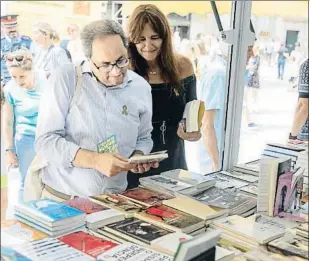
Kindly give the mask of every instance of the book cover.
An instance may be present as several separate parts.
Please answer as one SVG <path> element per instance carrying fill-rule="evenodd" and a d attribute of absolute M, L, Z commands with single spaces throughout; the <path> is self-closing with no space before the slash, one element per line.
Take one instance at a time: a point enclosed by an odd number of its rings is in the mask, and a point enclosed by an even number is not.
<path fill-rule="evenodd" d="M 215 218 L 224 215 L 228 214 L 227 210 L 225 210 L 214 207 L 209 206 L 191 198 L 183 196 L 177 196 L 177 197 L 167 200 L 163 201 L 163 204 L 172 208 L 174 208 L 184 212 L 189 213 L 204 220 L 207 220 Z"/>
<path fill-rule="evenodd" d="M 79 210 L 58 202 L 55 200 L 44 198 L 46 199 L 34 200 L 20 203 L 16 205 L 16 209 L 21 212 L 29 213 L 29 214 L 48 221 L 52 223 L 55 222 L 62 220 L 79 216 L 86 216 L 84 215 L 86 214 Z"/>
<path fill-rule="evenodd" d="M 249 185 L 244 187 L 239 190 L 247 193 L 252 194 L 256 196 L 258 195 L 258 188 L 257 184 L 251 184 Z"/>
<path fill-rule="evenodd" d="M 176 169 L 174 170 L 168 171 L 161 173 L 161 176 L 163 176 L 189 184 L 194 186 L 203 187 L 206 185 L 208 186 L 216 183 L 213 177 L 208 175 L 204 175 L 188 171 L 180 169 Z"/>
<path fill-rule="evenodd" d="M 73 248 L 54 238 L 46 238 L 42 239 L 33 241 L 20 245 L 14 247 L 14 251 L 15 250 L 25 256 L 31 260 L 62 261 L 70 260 L 79 261 L 92 261 L 96 259 L 84 253 Z"/>
<path fill-rule="evenodd" d="M 279 177 L 276 192 L 277 190 L 276 194 L 274 206 L 274 211 L 273 215 L 276 216 L 281 212 L 285 212 L 288 208 L 288 204 L 290 196 L 291 190 L 291 185 L 293 173 L 291 172 L 286 172 Z"/>
<path fill-rule="evenodd" d="M 186 213 L 170 207 L 163 205 L 156 207 L 151 207 L 142 212 L 138 213 L 136 217 L 146 220 L 150 222 L 155 222 L 155 223 L 163 226 L 167 225 L 173 228 L 169 229 L 177 230 L 185 232 L 190 232 L 191 230 L 195 230 L 203 226 L 204 226 L 204 220 Z"/>
<path fill-rule="evenodd" d="M 151 187 L 153 186 L 155 187 L 159 187 L 172 192 L 176 192 L 181 191 L 188 188 L 192 187 L 194 185 L 189 184 L 160 175 L 153 175 L 155 176 L 151 176 L 143 178 L 140 179 L 140 183 L 143 185 L 146 184 Z"/>
<path fill-rule="evenodd" d="M 121 195 L 126 197 L 132 200 L 139 202 L 139 203 L 147 206 L 151 206 L 157 204 L 161 204 L 162 201 L 165 200 L 173 198 L 171 195 L 166 194 L 157 192 L 144 188 L 139 187 L 129 190 L 128 190 L 122 193 Z"/>
<path fill-rule="evenodd" d="M 259 177 L 248 174 L 243 173 L 238 171 L 232 171 L 231 173 L 226 171 L 221 171 L 220 173 L 224 175 L 229 176 L 233 178 L 241 180 L 247 182 L 254 183 L 252 182 L 257 182 L 259 178 Z"/>
<path fill-rule="evenodd" d="M 285 256 L 298 256 L 302 258 L 309 259 L 309 251 L 308 242 L 304 240 L 300 237 L 295 237 L 290 241 L 288 241 L 283 237 L 276 239 L 268 243 L 267 248 L 268 250 L 272 252 L 281 254 Z"/>
<path fill-rule="evenodd" d="M 98 212 L 105 210 L 109 209 L 108 208 L 93 202 L 91 200 L 84 198 L 76 198 L 72 199 L 62 202 L 64 204 L 70 206 L 74 208 L 82 211 L 87 214 L 90 214 Z"/>
<path fill-rule="evenodd" d="M 212 187 L 201 193 L 194 196 L 192 196 L 192 198 L 201 202 L 207 203 L 209 205 L 221 208 L 227 209 L 231 209 L 246 202 L 247 201 L 246 197 L 233 191 L 221 189 L 216 187 Z"/>
<path fill-rule="evenodd" d="M 144 221 L 134 218 L 129 218 L 129 219 L 111 224 L 107 225 L 106 228 L 109 228 L 109 231 L 114 231 L 118 232 L 122 234 L 125 234 L 136 239 L 145 243 L 149 244 L 154 240 L 171 233 L 171 231 L 164 229 Z"/>
<path fill-rule="evenodd" d="M 114 261 L 118 260 L 129 261 L 160 261 L 173 261 L 173 258 L 169 256 L 147 248 L 131 243 L 124 243 L 124 244 L 117 246 L 113 248 L 101 255 L 100 256 L 101 259 L 105 261 Z"/>
<path fill-rule="evenodd" d="M 215 179 L 216 181 L 215 187 L 223 189 L 232 188 L 236 188 L 236 189 L 244 187 L 248 185 L 250 183 L 239 180 L 234 179 L 228 176 L 224 175 L 219 172 L 215 173 L 209 174 L 206 175 L 209 176 Z"/>
<path fill-rule="evenodd" d="M 58 238 L 58 240 L 59 240 L 72 247 L 91 256 L 96 258 L 103 253 L 112 248 L 119 245 L 110 241 L 101 239 L 95 236 L 94 236 L 82 231 L 78 231 Z"/>
<path fill-rule="evenodd" d="M 4 246 L 11 246 L 21 244 L 28 241 L 40 239 L 48 237 L 47 236 L 47 234 L 45 234 L 37 230 L 18 221 L 14 220 L 6 220 L 1 222 L 1 238 L 2 240 L 1 245 Z"/>
<path fill-rule="evenodd" d="M 154 161 L 160 162 L 165 159 L 168 158 L 168 153 L 167 155 L 166 151 L 160 151 L 158 152 L 154 152 L 149 154 L 143 155 L 136 155 L 129 158 L 128 162 L 131 163 L 141 164 L 144 163 L 149 163 L 156 162 Z"/>
<path fill-rule="evenodd" d="M 230 216 L 226 218 L 222 218 L 220 219 L 214 220 L 214 226 L 218 227 L 228 231 L 228 233 L 231 233 L 242 236 L 247 239 L 258 242 L 258 243 L 263 244 L 267 243 L 271 241 L 284 235 L 286 229 L 281 229 L 281 226 L 272 224 L 268 221 L 269 222 L 261 223 L 255 222 L 255 220 L 234 215 L 235 216 Z"/>
<path fill-rule="evenodd" d="M 152 241 L 151 246 L 155 249 L 170 255 L 175 255 L 175 253 L 176 253 L 180 243 L 186 240 L 190 239 L 194 238 L 193 237 L 184 233 L 174 232 L 176 233 L 172 233 Z"/>
<path fill-rule="evenodd" d="M 135 213 L 141 211 L 144 207 L 123 197 L 117 195 L 111 194 L 101 194 L 103 195 L 91 196 L 90 198 L 95 201 L 108 207 L 127 213 Z"/>
<path fill-rule="evenodd" d="M 29 258 L 15 250 L 9 247 L 5 247 L 1 246 L 1 261 L 33 261 L 33 260 Z"/>

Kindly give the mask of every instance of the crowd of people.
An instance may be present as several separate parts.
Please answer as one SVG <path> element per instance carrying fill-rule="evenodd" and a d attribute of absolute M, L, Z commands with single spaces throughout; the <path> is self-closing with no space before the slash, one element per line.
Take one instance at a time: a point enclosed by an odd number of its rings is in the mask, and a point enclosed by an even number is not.
<path fill-rule="evenodd" d="M 61 41 L 50 25 L 46 23 L 39 23 L 34 26 L 33 39 L 19 35 L 16 15 L 0 17 L 4 35 L 1 39 L 1 71 L 4 102 L 2 107 L 3 123 L 2 133 L 4 137 L 7 163 L 8 168 L 18 165 L 22 182 L 19 200 L 23 199 L 24 180 L 32 163 L 37 158 L 42 166 L 38 169 L 42 185 L 41 196 L 62 200 L 77 196 L 87 196 L 120 191 L 139 185 L 139 178 L 173 169 L 187 169 L 184 141 L 199 142 L 199 167 L 197 172 L 204 173 L 219 169 L 221 163 L 226 81 L 226 73 L 228 54 L 228 46 L 219 39 L 211 39 L 200 35 L 195 44 L 188 40 L 182 40 L 177 47 L 174 41 L 174 35 L 166 17 L 155 5 L 139 5 L 130 16 L 126 33 L 120 24 L 112 20 L 106 19 L 91 22 L 80 31 L 78 25 L 70 25 L 67 32 L 70 39 Z M 259 77 L 260 58 L 258 46 L 250 47 L 245 76 L 245 85 L 254 105 L 257 99 L 257 90 L 260 86 Z M 206 104 L 201 131 L 195 132 L 186 132 L 183 114 L 186 103 L 196 99 L 202 100 Z M 132 164 L 127 161 L 129 157 L 163 150 L 167 150 L 169 158 L 164 161 L 145 164 Z M 112 142 L 115 146 L 105 146 L 107 142 Z"/>

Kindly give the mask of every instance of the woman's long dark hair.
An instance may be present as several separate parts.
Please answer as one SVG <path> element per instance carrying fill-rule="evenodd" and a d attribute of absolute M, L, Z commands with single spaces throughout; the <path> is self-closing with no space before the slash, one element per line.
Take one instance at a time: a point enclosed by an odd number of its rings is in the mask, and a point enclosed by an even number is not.
<path fill-rule="evenodd" d="M 159 36 L 162 40 L 162 44 L 160 52 L 157 58 L 158 64 L 161 70 L 161 74 L 164 81 L 171 84 L 176 93 L 180 93 L 182 87 L 178 62 L 172 46 L 172 35 L 168 20 L 165 16 L 155 5 L 148 4 L 146 5 L 140 5 L 135 9 L 130 17 L 128 25 L 129 43 L 129 55 L 131 58 L 131 69 L 138 73 L 141 76 L 148 79 L 148 73 L 149 67 L 147 62 L 138 52 L 135 43 L 137 43 L 140 36 L 147 22 Z"/>

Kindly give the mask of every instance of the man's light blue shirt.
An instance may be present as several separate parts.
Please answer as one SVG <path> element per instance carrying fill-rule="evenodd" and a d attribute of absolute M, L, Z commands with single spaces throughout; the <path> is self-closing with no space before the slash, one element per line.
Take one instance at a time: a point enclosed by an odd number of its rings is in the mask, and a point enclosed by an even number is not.
<path fill-rule="evenodd" d="M 48 165 L 41 172 L 43 182 L 56 190 L 69 195 L 80 196 L 98 195 L 107 192 L 117 192 L 124 191 L 127 186 L 127 173 L 123 172 L 113 177 L 108 177 L 96 170 L 73 167 L 72 163 L 79 148 L 97 152 L 97 145 L 114 134 L 118 145 L 119 154 L 129 158 L 135 149 L 148 153 L 152 150 L 153 143 L 151 138 L 152 124 L 152 103 L 151 88 L 147 81 L 129 69 L 122 85 L 107 88 L 93 78 L 88 61 L 82 65 L 82 85 L 80 90 L 76 95 L 71 108 L 69 109 L 76 85 L 77 75 L 73 64 L 66 64 L 56 69 L 50 76 L 48 88 L 42 98 L 38 123 L 35 148 L 38 154 L 48 161 Z"/>
<path fill-rule="evenodd" d="M 223 132 L 222 131 L 224 120 L 225 95 L 226 81 L 226 69 L 227 62 L 221 57 L 217 55 L 213 63 L 208 68 L 208 69 L 202 77 L 199 88 L 198 95 L 198 99 L 203 101 L 205 104 L 205 110 L 216 110 L 216 115 L 214 123 L 214 127 L 217 139 L 217 142 L 219 153 L 222 149 Z M 212 168 L 212 162 L 210 157 L 203 142 L 203 138 L 198 141 L 199 164 L 199 168 L 201 173 L 205 173 Z"/>
<path fill-rule="evenodd" d="M 5 99 L 10 103 L 13 107 L 15 122 L 15 129 L 17 133 L 24 135 L 30 135 L 35 136 L 37 121 L 39 105 L 41 96 L 47 84 L 47 80 L 44 73 L 39 71 L 34 71 L 35 83 L 34 89 L 28 90 L 19 86 L 13 78 L 4 88 Z"/>

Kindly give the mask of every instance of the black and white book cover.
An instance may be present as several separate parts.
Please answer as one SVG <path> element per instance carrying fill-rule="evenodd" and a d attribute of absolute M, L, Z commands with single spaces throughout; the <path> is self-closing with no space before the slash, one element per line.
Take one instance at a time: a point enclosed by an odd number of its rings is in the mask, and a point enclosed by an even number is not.
<path fill-rule="evenodd" d="M 215 186 L 222 189 L 233 188 L 239 188 L 247 186 L 250 183 L 239 180 L 234 179 L 226 175 L 224 175 L 219 172 L 217 173 L 208 174 L 207 176 L 209 176 L 215 179 L 216 181 L 216 182 Z"/>
<path fill-rule="evenodd" d="M 149 244 L 154 240 L 173 232 L 166 229 L 164 229 L 144 221 L 134 218 L 130 218 L 122 221 L 107 225 L 106 227 L 109 228 L 109 231 L 115 231 L 119 233 L 124 234 L 131 237 L 143 242 Z"/>
<path fill-rule="evenodd" d="M 201 193 L 191 197 L 201 202 L 207 203 L 209 205 L 221 208 L 230 209 L 231 209 L 246 202 L 247 198 L 239 193 L 238 193 L 233 190 L 227 190 L 215 187 L 212 187 Z"/>

